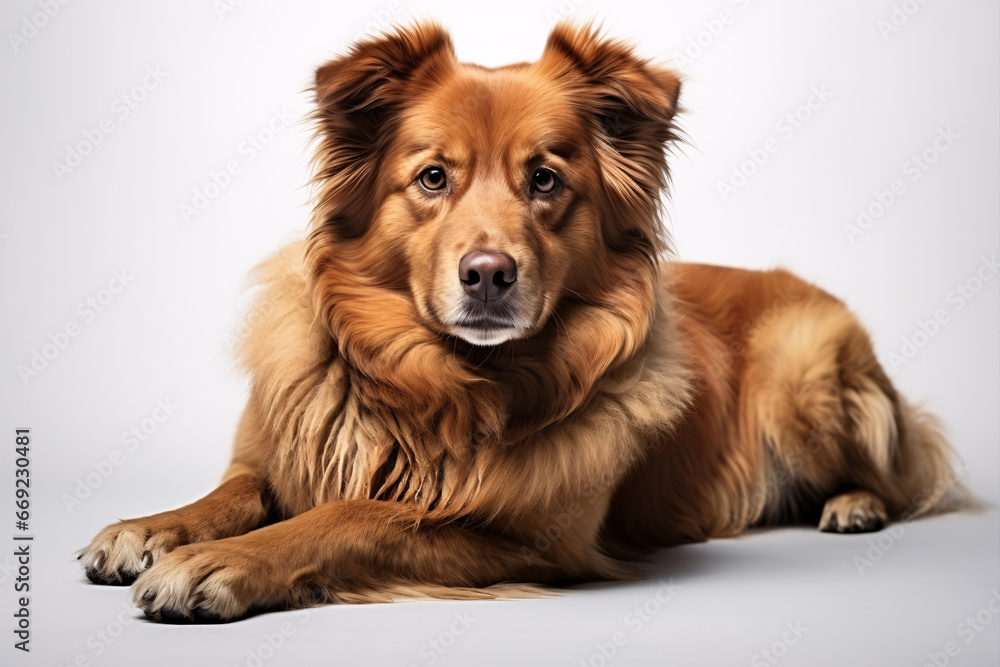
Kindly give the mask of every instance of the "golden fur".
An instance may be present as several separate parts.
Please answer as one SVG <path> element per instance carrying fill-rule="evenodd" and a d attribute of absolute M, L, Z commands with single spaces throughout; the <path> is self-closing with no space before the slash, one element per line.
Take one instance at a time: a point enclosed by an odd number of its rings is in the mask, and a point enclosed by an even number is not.
<path fill-rule="evenodd" d="M 217 491 L 176 511 L 110 525 L 80 553 L 89 578 L 98 583 L 134 582 L 135 601 L 152 620 L 231 620 L 260 609 L 425 596 L 459 598 L 531 595 L 532 585 L 631 576 L 622 560 L 650 548 L 731 535 L 763 523 L 811 521 L 836 532 L 865 531 L 933 507 L 952 482 L 949 448 L 933 420 L 900 398 L 875 358 L 867 333 L 840 301 L 784 271 L 758 272 L 664 261 L 668 243 L 658 214 L 681 82 L 676 75 L 587 27 L 558 25 L 538 62 L 490 69 L 457 62 L 448 35 L 435 24 L 422 24 L 360 43 L 316 72 L 316 203 L 309 238 L 288 246 L 259 268 L 260 301 L 241 355 L 253 388 L 236 437 L 233 461 Z M 482 249 L 504 252 L 517 264 L 517 278 L 501 306 L 509 324 L 470 332 L 457 313 L 472 303 L 455 274 L 461 258 Z M 428 168 L 447 173 L 447 187 L 432 191 L 421 178 Z"/>

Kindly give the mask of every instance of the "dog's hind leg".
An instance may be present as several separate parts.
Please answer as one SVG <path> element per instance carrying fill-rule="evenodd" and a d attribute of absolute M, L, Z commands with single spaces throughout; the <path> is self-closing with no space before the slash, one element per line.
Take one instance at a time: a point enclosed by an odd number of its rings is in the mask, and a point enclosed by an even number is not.
<path fill-rule="evenodd" d="M 884 504 L 878 496 L 866 490 L 858 489 L 834 496 L 826 501 L 819 524 L 819 530 L 826 532 L 850 533 L 869 532 L 880 530 L 888 522 L 888 516 Z"/>
<path fill-rule="evenodd" d="M 818 521 L 821 530 L 840 533 L 878 530 L 888 521 L 908 518 L 931 509 L 954 482 L 949 447 L 932 418 L 908 405 L 897 392 L 877 361 L 868 335 L 854 317 L 841 303 L 819 291 L 787 310 L 774 323 L 759 331 L 748 347 L 747 364 L 743 380 L 741 410 L 750 433 L 764 449 L 762 479 L 768 490 L 762 517 L 763 522 Z"/>

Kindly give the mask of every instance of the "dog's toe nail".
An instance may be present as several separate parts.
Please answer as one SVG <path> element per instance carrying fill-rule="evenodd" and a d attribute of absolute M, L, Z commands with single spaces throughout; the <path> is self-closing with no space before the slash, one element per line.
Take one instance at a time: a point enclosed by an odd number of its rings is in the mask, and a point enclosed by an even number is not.
<path fill-rule="evenodd" d="M 144 551 L 142 558 L 142 568 L 145 570 L 152 566 L 153 562 L 153 558 L 150 551 Z"/>
<path fill-rule="evenodd" d="M 863 527 L 866 532 L 873 532 L 881 530 L 885 524 L 881 517 L 876 515 L 872 515 L 867 517 Z"/>
<path fill-rule="evenodd" d="M 185 623 L 190 622 L 191 618 L 181 612 L 172 609 L 168 607 L 165 607 L 160 610 L 160 615 L 165 622 L 172 623 Z"/>
<path fill-rule="evenodd" d="M 152 589 L 148 589 L 143 592 L 141 599 L 147 602 L 151 601 L 155 598 L 155 594 L 153 593 Z"/>
<path fill-rule="evenodd" d="M 222 617 L 218 614 L 200 607 L 193 608 L 193 614 L 196 621 L 206 623 L 217 623 L 223 621 Z"/>

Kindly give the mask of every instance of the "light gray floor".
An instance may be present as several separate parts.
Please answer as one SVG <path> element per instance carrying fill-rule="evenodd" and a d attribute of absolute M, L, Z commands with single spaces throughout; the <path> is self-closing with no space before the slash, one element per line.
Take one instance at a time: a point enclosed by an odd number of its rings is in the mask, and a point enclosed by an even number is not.
<path fill-rule="evenodd" d="M 0 660 L 3 664 L 68 665 L 83 659 L 94 665 L 371 665 L 695 665 L 924 665 L 932 654 L 952 665 L 996 665 L 1000 656 L 1000 532 L 996 508 L 977 514 L 955 514 L 924 519 L 872 535 L 846 536 L 822 534 L 806 528 L 768 529 L 740 538 L 663 550 L 648 565 L 649 579 L 630 583 L 593 584 L 562 591 L 558 597 L 524 601 L 425 602 L 329 607 L 303 612 L 270 613 L 225 626 L 166 626 L 149 623 L 128 603 L 128 589 L 90 585 L 69 553 L 81 544 L 81 536 L 68 532 L 36 543 L 33 651 L 28 659 Z M 945 656 L 950 641 L 953 657 Z"/>

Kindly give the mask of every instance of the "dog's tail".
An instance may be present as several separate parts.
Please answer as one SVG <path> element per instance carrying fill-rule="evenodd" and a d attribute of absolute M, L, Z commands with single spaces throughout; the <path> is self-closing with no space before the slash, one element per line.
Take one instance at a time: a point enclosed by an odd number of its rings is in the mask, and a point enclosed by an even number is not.
<path fill-rule="evenodd" d="M 961 510 L 973 510 L 978 508 L 978 503 L 965 484 L 966 468 L 949 443 L 939 420 L 921 407 L 900 399 L 898 420 L 899 432 L 899 450 L 895 461 L 898 484 L 897 511 L 900 520 L 906 520 L 925 515 Z"/>

